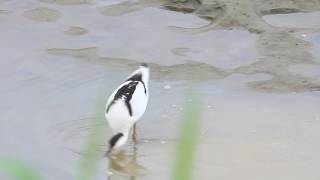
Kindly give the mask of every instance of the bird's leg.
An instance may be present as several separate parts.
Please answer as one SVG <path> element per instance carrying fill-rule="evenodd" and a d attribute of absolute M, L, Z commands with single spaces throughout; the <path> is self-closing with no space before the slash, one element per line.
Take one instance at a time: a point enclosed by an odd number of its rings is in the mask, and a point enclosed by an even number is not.
<path fill-rule="evenodd" d="M 137 139 L 136 136 L 137 136 L 136 133 L 137 135 L 136 130 L 136 123 L 134 123 L 133 128 L 132 136 L 132 140 L 134 143 L 135 144 L 137 143 Z"/>

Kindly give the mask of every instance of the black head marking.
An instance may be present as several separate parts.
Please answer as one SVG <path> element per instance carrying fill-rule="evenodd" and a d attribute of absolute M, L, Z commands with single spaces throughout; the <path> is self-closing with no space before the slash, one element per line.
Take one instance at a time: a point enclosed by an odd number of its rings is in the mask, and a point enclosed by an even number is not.
<path fill-rule="evenodd" d="M 141 63 L 141 65 L 139 66 L 147 67 L 149 66 L 145 63 Z"/>
<path fill-rule="evenodd" d="M 136 73 L 138 74 L 135 74 L 127 79 L 126 81 L 142 81 L 142 74 L 140 73 Z"/>
<path fill-rule="evenodd" d="M 110 139 L 109 144 L 110 150 L 114 147 L 118 140 L 123 136 L 124 136 L 123 133 L 118 133 L 116 134 Z"/>

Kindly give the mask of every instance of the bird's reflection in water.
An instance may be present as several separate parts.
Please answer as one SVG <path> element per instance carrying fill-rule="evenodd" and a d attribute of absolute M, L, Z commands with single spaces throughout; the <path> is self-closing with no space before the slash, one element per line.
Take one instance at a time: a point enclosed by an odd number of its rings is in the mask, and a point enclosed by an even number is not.
<path fill-rule="evenodd" d="M 109 171 L 114 175 L 109 176 L 108 180 L 115 180 L 119 178 L 116 176 L 128 177 L 129 180 L 137 180 L 137 177 L 139 177 L 147 174 L 147 169 L 138 163 L 137 158 L 137 149 L 134 145 L 133 150 L 133 154 L 128 154 L 124 151 L 120 151 L 116 152 L 110 156 L 109 165 Z"/>

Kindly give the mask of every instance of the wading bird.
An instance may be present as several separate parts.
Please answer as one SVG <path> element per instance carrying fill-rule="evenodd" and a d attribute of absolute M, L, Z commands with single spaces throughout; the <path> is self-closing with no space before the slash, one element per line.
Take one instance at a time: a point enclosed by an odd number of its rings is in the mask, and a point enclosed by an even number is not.
<path fill-rule="evenodd" d="M 109 149 L 107 153 L 108 154 L 114 149 L 116 149 L 122 146 L 127 142 L 130 131 L 133 126 L 133 130 L 132 137 L 135 142 L 136 136 L 136 123 L 141 117 L 145 112 L 148 100 L 148 95 L 149 67 L 145 64 L 141 64 L 140 67 L 131 74 L 124 83 L 123 83 L 112 93 L 107 102 L 106 107 L 105 116 L 113 132 L 113 135 L 109 141 Z"/>

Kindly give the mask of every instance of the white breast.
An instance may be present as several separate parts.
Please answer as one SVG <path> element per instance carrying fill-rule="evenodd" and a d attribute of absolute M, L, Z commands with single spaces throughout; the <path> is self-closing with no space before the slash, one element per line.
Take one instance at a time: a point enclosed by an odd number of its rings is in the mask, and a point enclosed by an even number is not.
<path fill-rule="evenodd" d="M 132 109 L 132 120 L 135 121 L 139 120 L 144 113 L 146 109 L 148 100 L 148 89 L 146 89 L 146 93 L 145 94 L 145 89 L 143 84 L 140 82 L 139 82 L 134 93 L 131 98 L 130 102 Z"/>
<path fill-rule="evenodd" d="M 148 98 L 148 90 L 146 86 L 146 94 L 145 92 L 145 88 L 143 84 L 144 83 L 138 82 L 138 83 L 135 89 L 129 102 L 131 109 L 132 115 L 130 115 L 128 108 L 125 102 L 125 98 L 121 98 L 115 101 L 113 101 L 115 95 L 119 89 L 123 86 L 127 85 L 130 82 L 125 82 L 116 89 L 109 98 L 106 107 L 107 110 L 105 115 L 108 122 L 110 126 L 114 132 L 122 132 L 125 130 L 130 128 L 135 122 L 139 120 L 144 113 L 146 109 Z M 109 107 L 110 103 L 112 105 Z"/>
<path fill-rule="evenodd" d="M 117 100 L 119 101 L 116 101 L 105 115 L 111 128 L 114 132 L 122 132 L 128 129 L 132 126 L 133 122 L 126 108 L 125 102 L 121 100 Z"/>

